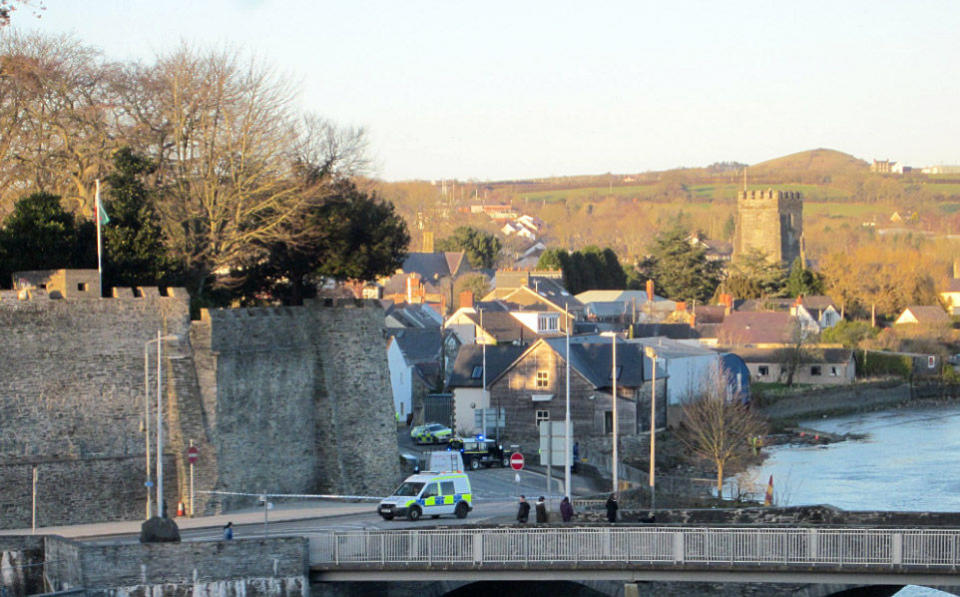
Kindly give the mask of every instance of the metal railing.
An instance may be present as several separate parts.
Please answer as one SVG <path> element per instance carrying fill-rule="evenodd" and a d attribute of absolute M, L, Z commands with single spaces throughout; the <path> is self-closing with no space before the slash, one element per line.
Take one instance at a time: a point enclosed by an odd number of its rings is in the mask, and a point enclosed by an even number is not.
<path fill-rule="evenodd" d="M 960 553 L 960 530 L 911 529 L 637 527 L 566 527 L 562 528 L 516 528 L 332 531 L 311 536 L 311 564 L 319 568 L 358 565 L 420 567 L 449 566 L 477 568 L 542 565 L 589 564 L 595 567 L 653 564 L 666 565 L 691 564 L 737 566 L 775 565 L 784 566 L 830 566 L 850 569 L 876 567 L 888 568 L 921 567 L 925 569 L 956 570 Z"/>

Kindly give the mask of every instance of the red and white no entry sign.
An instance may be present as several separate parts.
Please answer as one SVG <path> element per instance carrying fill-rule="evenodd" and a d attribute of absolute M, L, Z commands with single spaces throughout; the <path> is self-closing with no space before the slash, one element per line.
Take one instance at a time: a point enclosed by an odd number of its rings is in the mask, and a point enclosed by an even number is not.
<path fill-rule="evenodd" d="M 187 451 L 187 457 L 190 464 L 194 464 L 197 461 L 199 452 L 195 446 L 190 446 Z"/>
<path fill-rule="evenodd" d="M 513 469 L 518 471 L 524 469 L 524 458 L 522 454 L 518 452 L 516 452 L 511 455 L 510 460 L 510 465 Z"/>

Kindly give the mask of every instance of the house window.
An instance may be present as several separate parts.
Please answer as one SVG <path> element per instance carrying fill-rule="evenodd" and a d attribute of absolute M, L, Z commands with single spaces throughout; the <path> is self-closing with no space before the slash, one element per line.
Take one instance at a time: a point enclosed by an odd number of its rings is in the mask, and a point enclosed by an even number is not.
<path fill-rule="evenodd" d="M 604 411 L 604 434 L 612 434 L 613 430 L 613 416 L 612 411 Z"/>
<path fill-rule="evenodd" d="M 838 372 L 837 367 L 833 366 L 831 368 L 831 373 L 830 371 L 831 376 L 838 376 Z"/>
<path fill-rule="evenodd" d="M 811 366 L 811 375 L 814 376 L 818 376 L 822 375 L 822 367 L 820 366 Z"/>
<path fill-rule="evenodd" d="M 538 331 L 541 332 L 558 331 L 558 317 L 551 315 L 541 315 L 538 319 Z"/>
<path fill-rule="evenodd" d="M 536 410 L 536 424 L 539 428 L 540 423 L 547 421 L 550 421 L 550 414 L 549 410 Z"/>
<path fill-rule="evenodd" d="M 764 376 L 764 377 L 769 375 L 769 367 L 767 366 L 759 366 L 758 368 L 758 372 L 759 376 Z"/>
<path fill-rule="evenodd" d="M 85 283 L 78 283 L 77 286 L 77 290 L 83 292 L 89 291 L 88 290 L 88 285 Z"/>
<path fill-rule="evenodd" d="M 549 372 L 545 370 L 541 370 L 536 372 L 536 388 L 549 388 Z"/>
<path fill-rule="evenodd" d="M 475 366 L 473 369 L 471 377 L 473 379 L 479 379 L 482 377 L 483 373 L 483 367 L 481 366 Z"/>

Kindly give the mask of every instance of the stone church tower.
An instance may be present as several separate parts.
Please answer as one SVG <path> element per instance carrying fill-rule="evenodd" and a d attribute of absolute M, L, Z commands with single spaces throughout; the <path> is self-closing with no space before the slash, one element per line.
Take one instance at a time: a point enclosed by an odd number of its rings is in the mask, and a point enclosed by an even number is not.
<path fill-rule="evenodd" d="M 770 260 L 789 267 L 796 258 L 803 255 L 803 210 L 801 192 L 769 190 L 748 190 L 738 192 L 738 204 L 733 258 L 736 258 L 751 249 L 757 249 L 765 253 Z"/>

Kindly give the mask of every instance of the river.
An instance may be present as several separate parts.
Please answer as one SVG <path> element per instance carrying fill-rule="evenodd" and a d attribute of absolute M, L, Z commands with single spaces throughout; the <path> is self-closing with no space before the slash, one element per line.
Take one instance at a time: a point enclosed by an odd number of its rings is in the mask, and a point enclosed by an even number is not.
<path fill-rule="evenodd" d="M 762 465 L 754 469 L 751 476 L 764 484 L 773 474 L 775 503 L 782 506 L 828 504 L 847 510 L 932 511 L 960 511 L 960 404 L 923 408 L 910 408 L 804 421 L 801 426 L 826 432 L 864 434 L 867 438 L 817 446 L 773 446 L 764 450 L 770 455 Z M 923 597 L 946 594 L 934 590 L 910 586 L 897 593 L 898 597 Z"/>

